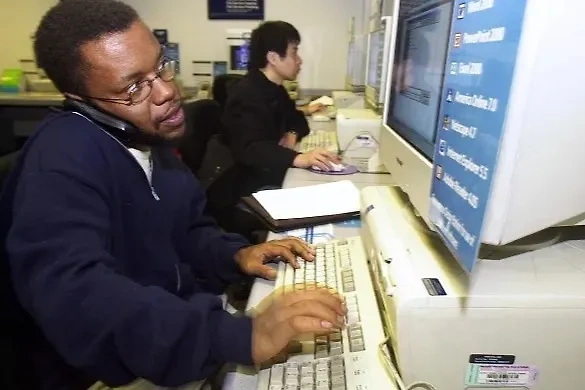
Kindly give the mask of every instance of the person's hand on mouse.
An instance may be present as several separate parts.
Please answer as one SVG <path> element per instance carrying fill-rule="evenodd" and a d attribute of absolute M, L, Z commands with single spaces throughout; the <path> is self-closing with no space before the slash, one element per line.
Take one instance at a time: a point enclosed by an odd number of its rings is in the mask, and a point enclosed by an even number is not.
<path fill-rule="evenodd" d="M 297 255 L 306 261 L 313 261 L 315 257 L 315 250 L 302 240 L 294 237 L 285 239 L 269 241 L 261 244 L 240 249 L 235 256 L 235 260 L 241 271 L 248 275 L 255 276 L 270 280 L 276 279 L 276 271 L 271 267 L 266 264 L 272 261 L 278 259 L 288 263 L 295 268 L 299 267 Z"/>
<path fill-rule="evenodd" d="M 324 288 L 318 288 L 311 290 L 303 290 L 286 293 L 274 299 L 268 307 L 260 310 L 258 314 L 253 318 L 252 327 L 252 357 L 255 364 L 265 363 L 279 354 L 288 346 L 290 342 L 300 335 L 310 333 L 316 333 L 320 334 L 332 332 L 343 327 L 347 310 L 341 297 Z"/>
<path fill-rule="evenodd" d="M 321 148 L 317 148 L 309 152 L 297 155 L 293 162 L 293 166 L 299 168 L 305 168 L 317 167 L 324 171 L 331 171 L 332 168 L 331 163 L 339 164 L 341 162 L 339 157 L 335 154 Z"/>
<path fill-rule="evenodd" d="M 281 139 L 279 143 L 279 145 L 290 149 L 294 149 L 298 140 L 297 134 L 294 132 L 287 132 Z"/>
<path fill-rule="evenodd" d="M 320 111 L 324 110 L 327 107 L 321 103 L 315 103 L 313 104 L 308 105 L 306 109 L 307 115 L 311 115 Z"/>

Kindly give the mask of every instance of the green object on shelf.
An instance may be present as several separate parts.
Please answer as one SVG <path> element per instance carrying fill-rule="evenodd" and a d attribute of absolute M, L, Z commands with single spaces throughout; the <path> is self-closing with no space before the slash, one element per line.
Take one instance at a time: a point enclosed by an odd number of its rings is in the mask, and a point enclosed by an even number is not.
<path fill-rule="evenodd" d="M 23 71 L 20 69 L 5 69 L 2 73 L 0 80 L 0 92 L 12 92 L 17 93 L 21 91 L 21 89 L 23 78 Z"/>

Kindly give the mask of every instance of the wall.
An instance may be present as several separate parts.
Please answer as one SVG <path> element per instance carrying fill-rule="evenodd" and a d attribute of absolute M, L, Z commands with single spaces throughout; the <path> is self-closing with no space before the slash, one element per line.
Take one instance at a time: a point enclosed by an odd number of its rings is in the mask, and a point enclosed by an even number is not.
<path fill-rule="evenodd" d="M 0 24 L 0 47 L 1 51 L 0 60 L 0 70 L 7 68 L 20 67 L 19 59 L 33 59 L 32 41 L 30 37 L 34 32 L 42 16 L 49 8 L 57 3 L 57 0 L 20 0 L 16 1 L 4 0 L 0 0 L 0 15 L 2 15 L 2 20 Z M 10 11 L 6 8 L 10 5 Z"/>
<path fill-rule="evenodd" d="M 339 89 L 344 86 L 346 73 L 348 29 L 350 16 L 361 17 L 363 5 L 362 0 L 265 0 L 265 20 L 281 19 L 290 22 L 300 31 L 302 38 L 300 53 L 304 60 L 303 69 L 299 77 L 300 88 Z M 207 0 L 175 0 L 164 2 L 160 0 L 123 0 L 134 7 L 151 28 L 167 28 L 169 35 L 169 41 L 180 43 L 181 71 L 185 85 L 194 85 L 192 60 L 227 61 L 228 50 L 226 40 L 226 30 L 232 28 L 252 28 L 257 25 L 258 21 L 208 21 L 207 16 Z"/>

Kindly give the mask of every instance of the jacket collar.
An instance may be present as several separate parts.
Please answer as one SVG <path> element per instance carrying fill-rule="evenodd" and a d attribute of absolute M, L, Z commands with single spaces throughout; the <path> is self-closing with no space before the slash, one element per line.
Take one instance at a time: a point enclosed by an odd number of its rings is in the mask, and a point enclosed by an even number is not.
<path fill-rule="evenodd" d="M 250 70 L 248 73 L 251 83 L 255 85 L 261 89 L 262 93 L 268 96 L 273 96 L 284 90 L 284 86 L 276 84 L 269 80 L 262 71 L 258 70 Z"/>

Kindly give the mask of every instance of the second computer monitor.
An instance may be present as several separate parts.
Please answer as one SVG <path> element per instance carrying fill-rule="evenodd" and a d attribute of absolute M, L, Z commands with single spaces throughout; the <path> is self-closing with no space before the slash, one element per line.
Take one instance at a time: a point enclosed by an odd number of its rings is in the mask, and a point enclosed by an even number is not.
<path fill-rule="evenodd" d="M 377 110 L 382 102 L 381 98 L 383 65 L 384 59 L 384 30 L 380 29 L 370 33 L 368 40 L 368 51 L 365 94 L 368 105 L 372 109 Z"/>
<path fill-rule="evenodd" d="M 246 43 L 236 45 L 230 45 L 229 48 L 230 49 L 229 56 L 229 63 L 230 73 L 246 73 L 248 69 L 249 55 L 249 45 Z"/>

